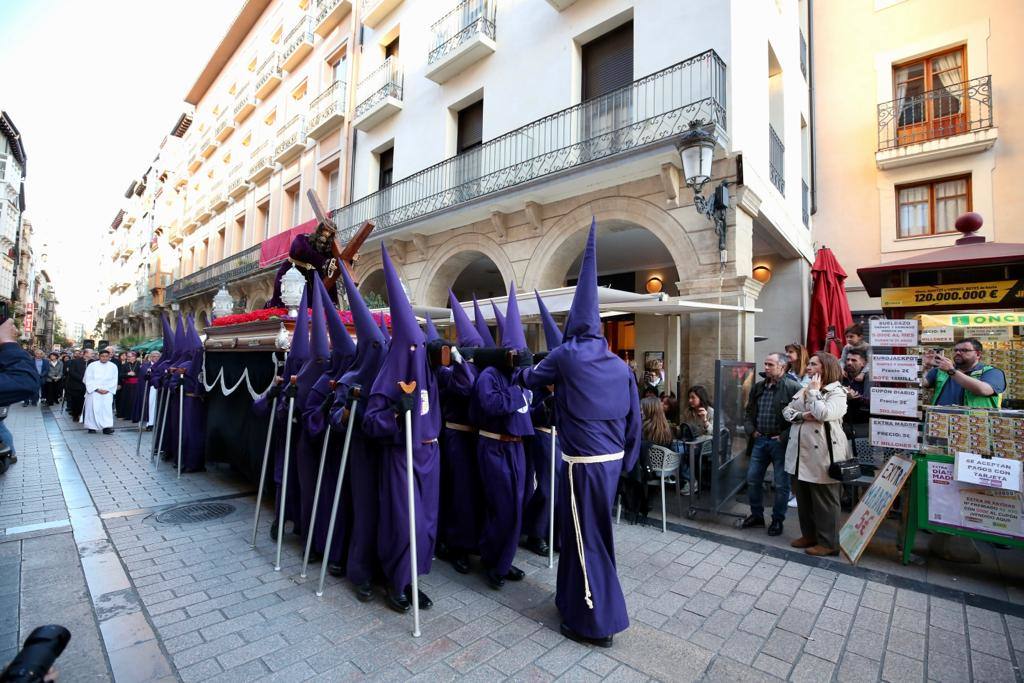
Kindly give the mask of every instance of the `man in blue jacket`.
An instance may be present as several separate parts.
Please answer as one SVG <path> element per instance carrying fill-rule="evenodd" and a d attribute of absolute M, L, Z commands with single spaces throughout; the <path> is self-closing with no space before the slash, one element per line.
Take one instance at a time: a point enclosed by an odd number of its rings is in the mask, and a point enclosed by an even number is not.
<path fill-rule="evenodd" d="M 18 401 L 38 397 L 39 385 L 39 376 L 34 366 L 33 359 L 17 344 L 17 335 L 13 320 L 9 319 L 0 326 L 0 406 L 8 406 Z M 2 421 L 0 421 L 0 439 L 10 450 L 9 455 L 0 456 L 0 472 L 5 471 L 10 464 L 16 462 L 13 445 L 13 437 Z"/>

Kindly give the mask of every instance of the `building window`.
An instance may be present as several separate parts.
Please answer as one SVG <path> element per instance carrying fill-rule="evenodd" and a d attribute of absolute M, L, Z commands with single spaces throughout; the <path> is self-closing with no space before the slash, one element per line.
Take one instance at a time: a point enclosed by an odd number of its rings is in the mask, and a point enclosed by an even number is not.
<path fill-rule="evenodd" d="M 384 47 L 385 59 L 392 57 L 399 58 L 399 36 L 396 36 L 391 42 Z"/>
<path fill-rule="evenodd" d="M 393 182 L 393 156 L 394 148 L 392 147 L 379 153 L 378 191 L 384 189 L 390 186 Z"/>
<path fill-rule="evenodd" d="M 623 87 L 630 85 L 633 81 L 633 21 L 618 27 L 582 46 L 582 99 L 586 101 L 596 98 Z"/>
<path fill-rule="evenodd" d="M 347 76 L 347 54 L 343 53 L 338 60 L 331 65 L 331 73 L 332 75 L 331 82 L 345 81 Z"/>
<path fill-rule="evenodd" d="M 960 176 L 911 185 L 897 186 L 898 224 L 898 238 L 909 238 L 955 232 L 954 224 L 957 217 L 963 213 L 971 210 L 971 176 Z"/>
<path fill-rule="evenodd" d="M 964 50 L 962 46 L 955 49 L 894 66 L 893 71 L 899 144 L 908 144 L 958 134 L 967 130 L 967 101 Z"/>
<path fill-rule="evenodd" d="M 293 228 L 299 224 L 299 217 L 301 206 L 299 199 L 299 185 L 297 182 L 293 187 L 285 189 L 287 204 L 286 209 L 288 213 L 286 214 L 289 218 L 289 223 L 287 229 Z"/>
<path fill-rule="evenodd" d="M 328 181 L 328 198 L 327 209 L 332 210 L 340 208 L 340 174 L 339 170 L 334 170 L 329 174 Z"/>

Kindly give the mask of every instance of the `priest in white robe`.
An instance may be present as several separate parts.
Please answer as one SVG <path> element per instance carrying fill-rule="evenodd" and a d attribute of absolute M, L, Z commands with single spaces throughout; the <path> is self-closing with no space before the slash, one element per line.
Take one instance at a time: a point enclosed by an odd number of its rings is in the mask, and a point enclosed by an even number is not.
<path fill-rule="evenodd" d="M 118 385 L 118 367 L 110 361 L 111 353 L 105 349 L 100 352 L 99 360 L 88 365 L 85 373 L 84 382 L 86 386 L 86 394 L 84 412 L 84 421 L 89 433 L 94 433 L 98 430 L 102 430 L 104 434 L 112 434 L 114 421 L 113 408 L 113 401 Z"/>

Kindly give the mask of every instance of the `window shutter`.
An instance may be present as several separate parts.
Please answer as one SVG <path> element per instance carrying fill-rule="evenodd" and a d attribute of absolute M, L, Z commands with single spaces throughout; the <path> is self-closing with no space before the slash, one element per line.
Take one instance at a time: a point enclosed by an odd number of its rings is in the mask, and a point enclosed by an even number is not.
<path fill-rule="evenodd" d="M 582 85 L 584 101 L 596 98 L 632 83 L 633 79 L 633 23 L 631 21 L 582 46 Z"/>
<path fill-rule="evenodd" d="M 457 150 L 460 153 L 482 144 L 482 133 L 483 99 L 460 111 L 458 115 Z"/>

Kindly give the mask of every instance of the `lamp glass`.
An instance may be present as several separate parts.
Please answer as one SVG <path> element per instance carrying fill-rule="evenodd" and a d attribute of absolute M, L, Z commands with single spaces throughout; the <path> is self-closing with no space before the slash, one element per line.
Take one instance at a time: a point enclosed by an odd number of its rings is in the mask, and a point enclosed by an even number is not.
<path fill-rule="evenodd" d="M 214 297 L 213 300 L 212 312 L 217 318 L 231 314 L 234 308 L 234 302 L 228 290 L 222 285 Z"/>
<path fill-rule="evenodd" d="M 769 282 L 772 276 L 772 270 L 767 266 L 762 265 L 754 268 L 752 274 L 753 279 L 763 284 Z"/>
<path fill-rule="evenodd" d="M 281 294 L 281 299 L 288 308 L 290 317 L 296 317 L 298 312 L 297 307 L 300 302 L 303 289 L 306 283 L 305 278 L 294 265 L 285 273 L 282 279 Z"/>
<path fill-rule="evenodd" d="M 663 283 L 660 277 L 655 276 L 648 279 L 646 283 L 646 291 L 651 294 L 655 294 L 661 292 L 663 287 Z"/>
<path fill-rule="evenodd" d="M 702 139 L 680 150 L 680 155 L 685 179 L 688 186 L 699 187 L 710 179 L 714 147 L 713 140 Z"/>

